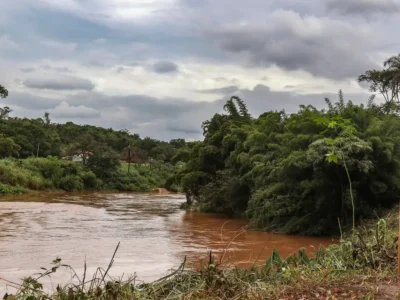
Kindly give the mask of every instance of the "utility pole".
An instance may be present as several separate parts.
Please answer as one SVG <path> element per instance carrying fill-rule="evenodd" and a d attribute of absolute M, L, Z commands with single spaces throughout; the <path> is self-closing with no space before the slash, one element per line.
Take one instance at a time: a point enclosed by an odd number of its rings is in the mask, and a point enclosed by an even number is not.
<path fill-rule="evenodd" d="M 40 143 L 38 143 L 37 148 L 37 153 L 36 157 L 38 157 L 39 153 L 40 145 Z"/>

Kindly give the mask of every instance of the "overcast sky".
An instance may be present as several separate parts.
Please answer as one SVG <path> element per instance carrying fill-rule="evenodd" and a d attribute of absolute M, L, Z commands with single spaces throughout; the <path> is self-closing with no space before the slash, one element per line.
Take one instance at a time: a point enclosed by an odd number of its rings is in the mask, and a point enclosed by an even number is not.
<path fill-rule="evenodd" d="M 129 130 L 133 133 L 165 140 L 181 137 L 191 140 L 201 138 L 201 123 L 222 109 L 224 101 L 234 94 L 245 99 L 254 117 L 269 109 L 295 112 L 300 104 L 311 104 L 319 108 L 324 106 L 324 97 L 336 98 L 337 90 L 342 89 L 348 99 L 358 102 L 366 102 L 369 92 L 357 84 L 356 77 L 367 69 L 379 67 L 384 59 L 400 52 L 400 38 L 396 31 L 400 26 L 400 0 L 163 0 L 0 0 L 0 84 L 9 88 L 10 96 L 0 103 L 12 107 L 14 116 L 41 117 L 47 110 L 54 122 L 71 121 L 82 124 L 90 124 Z"/>

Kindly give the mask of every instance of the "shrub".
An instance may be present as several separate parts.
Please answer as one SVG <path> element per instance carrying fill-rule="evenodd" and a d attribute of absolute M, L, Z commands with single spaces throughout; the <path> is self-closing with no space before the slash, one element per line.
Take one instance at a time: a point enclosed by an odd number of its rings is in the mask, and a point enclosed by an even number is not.
<path fill-rule="evenodd" d="M 81 173 L 81 178 L 83 182 L 85 188 L 92 189 L 98 188 L 97 187 L 99 183 L 98 180 L 93 172 L 89 171 L 88 171 Z"/>
<path fill-rule="evenodd" d="M 80 177 L 75 175 L 67 175 L 67 176 L 62 178 L 59 183 L 59 187 L 64 190 L 67 191 L 77 191 L 82 190 L 84 189 L 84 185 Z"/>
<path fill-rule="evenodd" d="M 27 192 L 27 190 L 19 186 L 12 186 L 5 184 L 0 183 L 0 194 L 10 194 L 19 193 L 23 193 Z"/>

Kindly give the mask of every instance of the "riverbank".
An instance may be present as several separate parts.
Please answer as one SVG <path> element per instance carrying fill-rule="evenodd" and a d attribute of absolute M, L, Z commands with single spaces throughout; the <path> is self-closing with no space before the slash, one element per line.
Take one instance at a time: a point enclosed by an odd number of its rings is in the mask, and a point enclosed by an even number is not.
<path fill-rule="evenodd" d="M 355 235 L 349 233 L 341 238 L 340 243 L 316 250 L 311 256 L 300 249 L 295 255 L 284 258 L 276 251 L 264 262 L 245 268 L 230 268 L 220 263 L 220 257 L 209 253 L 206 262 L 196 270 L 190 269 L 190 262 L 184 261 L 181 266 L 169 275 L 151 283 L 144 284 L 132 278 L 114 280 L 106 274 L 113 268 L 113 256 L 107 269 L 99 269 L 94 278 L 86 278 L 80 274 L 72 272 L 77 283 L 59 287 L 53 294 L 42 293 L 40 282 L 43 278 L 32 277 L 27 279 L 20 285 L 14 282 L 8 285 L 20 288 L 16 299 L 52 299 L 56 300 L 67 299 L 400 299 L 400 279 L 397 274 L 398 210 L 396 209 L 382 219 L 364 223 L 358 227 Z M 56 260 L 50 268 L 41 271 L 46 276 L 51 275 L 58 270 L 69 267 Z"/>
<path fill-rule="evenodd" d="M 123 162 L 118 166 L 106 177 L 102 177 L 89 167 L 85 166 L 81 163 L 63 160 L 55 157 L 50 157 L 46 158 L 38 158 L 16 159 L 12 158 L 0 160 L 0 194 L 26 193 L 32 191 L 116 191 L 139 192 L 151 192 L 164 185 L 167 178 L 174 168 L 172 165 L 164 164 L 159 164 L 155 167 L 148 165 L 141 166 L 132 164 L 128 172 L 127 163 Z"/>

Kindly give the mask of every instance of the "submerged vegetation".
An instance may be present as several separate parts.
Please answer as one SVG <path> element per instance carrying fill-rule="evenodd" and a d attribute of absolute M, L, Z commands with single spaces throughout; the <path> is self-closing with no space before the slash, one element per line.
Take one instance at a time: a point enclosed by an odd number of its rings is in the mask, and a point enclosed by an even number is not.
<path fill-rule="evenodd" d="M 244 269 L 236 268 L 232 269 L 226 268 L 221 260 L 223 256 L 215 257 L 210 253 L 207 263 L 197 269 L 187 268 L 186 259 L 180 267 L 164 277 L 152 283 L 141 283 L 135 277 L 114 279 L 107 275 L 113 264 L 114 255 L 106 269 L 99 268 L 93 277 L 87 278 L 87 274 L 79 275 L 69 266 L 62 263 L 61 259 L 54 260 L 50 268 L 42 268 L 41 274 L 27 278 L 20 284 L 8 282 L 9 286 L 14 287 L 18 290 L 16 296 L 8 296 L 7 300 L 14 299 L 29 300 L 49 299 L 53 300 L 82 299 L 178 299 L 379 299 L 386 297 L 393 299 L 400 297 L 400 278 L 396 277 L 397 255 L 397 211 L 374 224 L 370 222 L 357 228 L 356 237 L 342 237 L 339 243 L 325 248 L 316 249 L 314 253 L 308 255 L 301 249 L 290 257 L 282 258 L 275 249 L 267 261 L 255 263 L 250 268 Z M 72 272 L 74 281 L 64 286 L 58 285 L 56 290 L 51 294 L 43 292 L 42 279 L 64 268 Z"/>
<path fill-rule="evenodd" d="M 383 211 L 397 205 L 400 192 L 400 124 L 398 95 L 400 83 L 397 79 L 400 72 L 400 56 L 389 59 L 382 71 L 369 71 L 358 79 L 372 84 L 371 91 L 384 94 L 386 101 L 380 104 L 375 104 L 373 95 L 366 104 L 358 105 L 346 100 L 341 90 L 336 102 L 325 98 L 326 109 L 319 110 L 312 106 L 301 105 L 298 112 L 290 114 L 283 111 L 268 111 L 255 118 L 250 115 L 244 101 L 237 97 L 232 97 L 224 106 L 225 114 L 216 114 L 209 120 L 203 123 L 204 141 L 192 144 L 178 152 L 174 159 L 185 163 L 167 183 L 180 183 L 187 196 L 187 207 L 194 206 L 204 211 L 246 216 L 253 227 L 283 233 L 319 235 L 340 233 L 338 223 L 345 228 L 355 225 L 361 219 L 374 217 L 376 212 Z"/>

